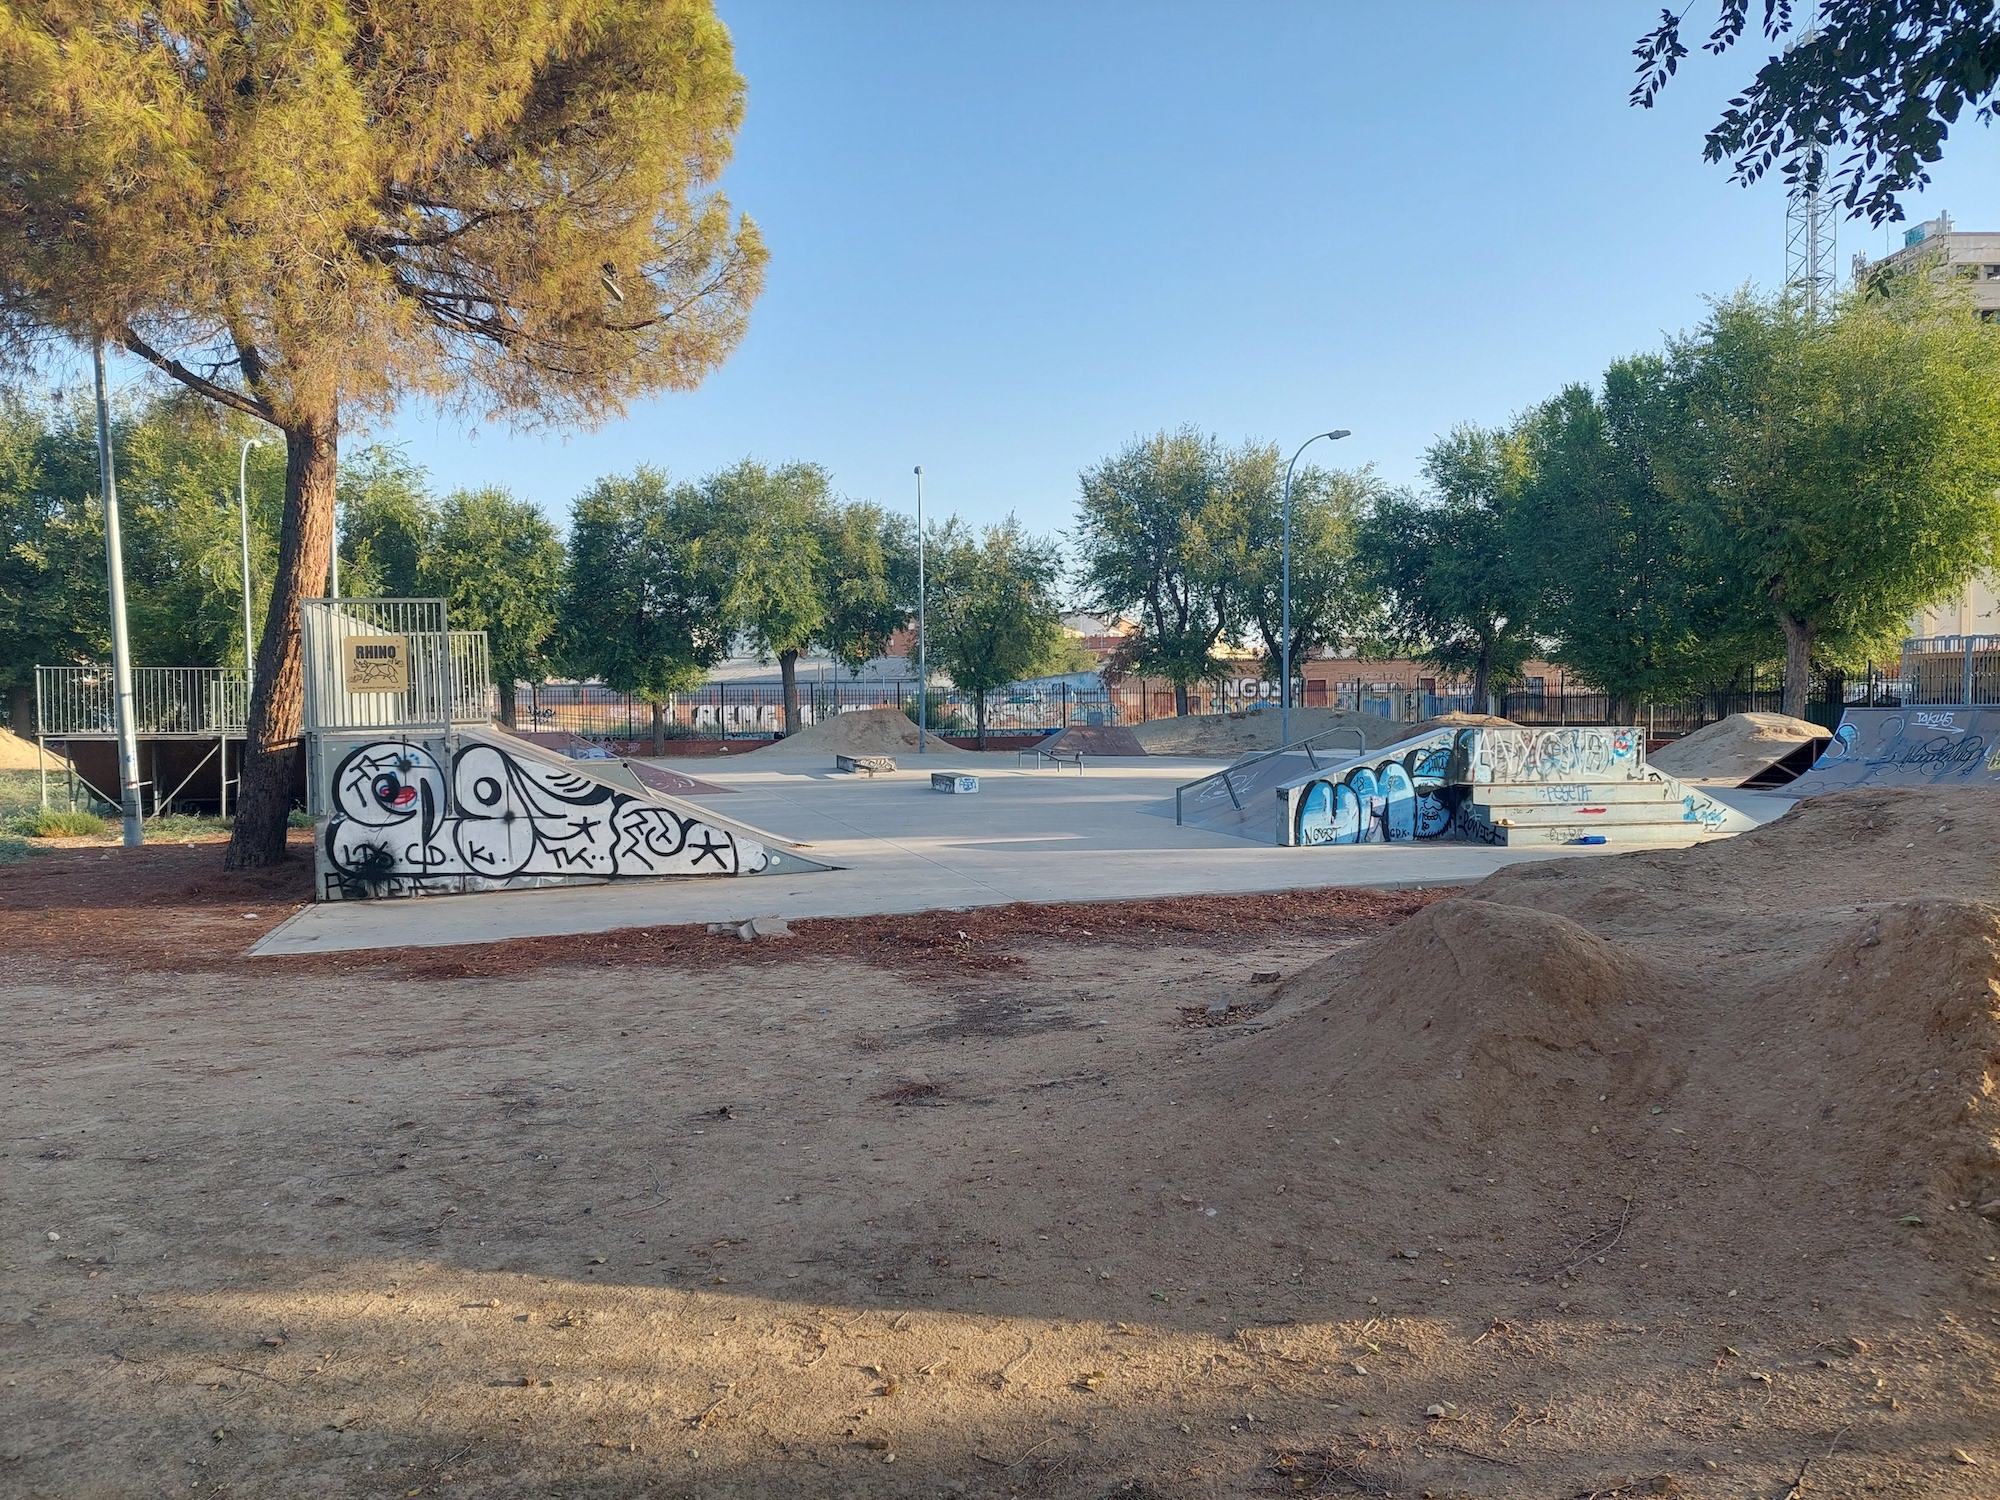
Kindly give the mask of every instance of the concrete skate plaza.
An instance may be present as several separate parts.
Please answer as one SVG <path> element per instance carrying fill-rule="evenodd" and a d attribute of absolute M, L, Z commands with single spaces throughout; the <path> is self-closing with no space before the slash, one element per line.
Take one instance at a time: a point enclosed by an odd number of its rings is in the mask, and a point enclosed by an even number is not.
<path fill-rule="evenodd" d="M 831 752 L 765 750 L 744 757 L 649 760 L 732 789 L 729 794 L 688 799 L 722 817 L 796 840 L 810 857 L 842 866 L 829 873 L 717 880 L 667 880 L 311 905 L 272 931 L 252 951 L 264 955 L 456 944 L 778 915 L 786 918 L 847 917 L 1028 902 L 1097 901 L 1338 886 L 1383 888 L 1465 884 L 1521 860 L 1602 855 L 1616 850 L 1586 847 L 1496 848 L 1454 842 L 1281 849 L 1173 822 L 1174 787 L 1218 769 L 1227 762 L 1173 757 L 1089 760 L 1084 774 L 1018 765 L 1014 754 L 979 754 L 937 745 L 924 755 L 900 753 L 897 771 L 873 776 L 836 773 Z M 932 791 L 930 774 L 945 769 L 978 775 L 979 793 L 960 796 Z"/>

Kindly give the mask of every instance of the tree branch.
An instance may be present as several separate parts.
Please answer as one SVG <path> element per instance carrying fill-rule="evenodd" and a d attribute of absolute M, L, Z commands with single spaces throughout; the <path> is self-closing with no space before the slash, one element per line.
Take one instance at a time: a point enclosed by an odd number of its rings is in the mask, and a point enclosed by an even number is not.
<path fill-rule="evenodd" d="M 269 404 L 219 385 L 196 374 L 179 361 L 156 350 L 142 340 L 127 325 L 117 324 L 109 331 L 122 347 L 151 364 L 169 376 L 211 400 L 277 425 L 275 411 Z"/>

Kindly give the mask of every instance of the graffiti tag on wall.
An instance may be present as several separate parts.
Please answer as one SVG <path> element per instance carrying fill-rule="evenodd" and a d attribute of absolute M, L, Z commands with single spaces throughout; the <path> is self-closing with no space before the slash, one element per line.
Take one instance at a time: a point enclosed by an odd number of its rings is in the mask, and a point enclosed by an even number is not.
<path fill-rule="evenodd" d="M 1642 762 L 1638 737 L 1631 727 L 1566 727 L 1539 729 L 1471 729 L 1460 732 L 1454 751 L 1453 782 L 1511 784 L 1591 778 L 1629 779 L 1637 776 Z"/>
<path fill-rule="evenodd" d="M 412 894 L 529 879 L 751 874 L 764 868 L 770 855 L 762 845 L 574 771 L 475 741 L 456 751 L 448 772 L 431 749 L 401 740 L 364 743 L 345 753 L 330 776 L 329 813 L 322 841 L 324 898 L 339 899 Z"/>

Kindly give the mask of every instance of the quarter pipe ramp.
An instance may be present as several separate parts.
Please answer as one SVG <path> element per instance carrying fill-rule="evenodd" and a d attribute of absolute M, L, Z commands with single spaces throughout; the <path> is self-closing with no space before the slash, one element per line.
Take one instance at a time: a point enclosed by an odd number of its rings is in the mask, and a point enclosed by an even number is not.
<path fill-rule="evenodd" d="M 1892 785 L 1919 787 L 1975 785 L 2000 787 L 2000 709 L 1977 707 L 1907 707 L 1890 709 L 1847 709 L 1829 744 L 1808 772 L 1778 790 L 1787 797 L 1803 797 L 1861 786 Z"/>

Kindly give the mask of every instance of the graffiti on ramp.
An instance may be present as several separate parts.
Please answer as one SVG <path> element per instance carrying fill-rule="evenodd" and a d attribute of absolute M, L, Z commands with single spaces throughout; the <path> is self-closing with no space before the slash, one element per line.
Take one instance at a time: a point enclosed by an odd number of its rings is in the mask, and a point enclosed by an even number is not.
<path fill-rule="evenodd" d="M 1781 789 L 1785 795 L 1802 797 L 1867 785 L 2000 785 L 2000 709 L 1908 706 L 1894 709 L 1848 709 L 1821 757 L 1808 772 Z"/>
<path fill-rule="evenodd" d="M 425 742 L 384 738 L 347 747 L 331 771 L 319 851 L 322 899 L 337 900 L 642 877 L 760 874 L 790 860 L 795 868 L 807 863 L 676 807 L 660 796 L 635 795 L 565 762 L 519 754 L 497 744 L 472 739 L 447 754 Z"/>

